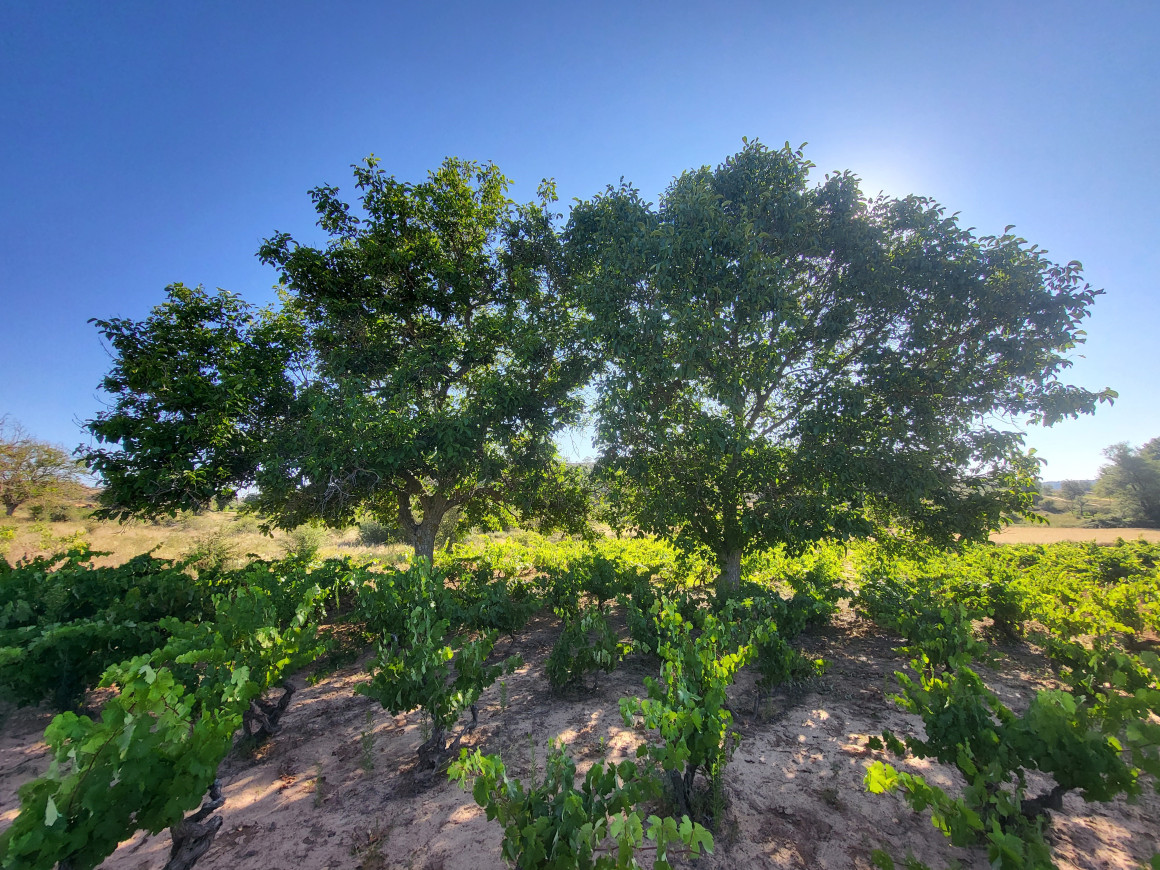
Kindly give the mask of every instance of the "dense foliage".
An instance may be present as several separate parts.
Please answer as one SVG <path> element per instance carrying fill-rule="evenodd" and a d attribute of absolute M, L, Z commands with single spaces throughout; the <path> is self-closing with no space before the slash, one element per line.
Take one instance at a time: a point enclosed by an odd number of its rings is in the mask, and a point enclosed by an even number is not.
<path fill-rule="evenodd" d="M 1057 265 L 1017 236 L 978 237 L 929 198 L 867 199 L 851 173 L 832 174 L 816 186 L 808 183 L 809 162 L 790 146 L 774 151 L 754 142 L 719 165 L 685 172 L 670 185 L 655 208 L 626 183 L 573 208 L 567 230 L 577 289 L 605 367 L 599 383 L 598 470 L 636 527 L 713 551 L 724 580 L 736 586 L 744 554 L 782 543 L 794 545 L 835 537 L 879 535 L 903 529 L 945 544 L 962 536 L 981 540 L 1006 515 L 1029 510 L 1036 468 L 1015 428 L 1000 429 L 994 421 L 1019 415 L 1045 424 L 1090 411 L 1114 392 L 1092 393 L 1059 381 L 1068 353 L 1083 338 L 1079 327 L 1098 293 L 1083 283 L 1079 263 Z"/>
<path fill-rule="evenodd" d="M 422 184 L 399 182 L 370 159 L 354 168 L 361 208 L 356 214 L 332 186 L 311 193 L 328 245 L 316 249 L 279 233 L 265 242 L 259 256 L 282 274 L 282 307 L 257 311 L 233 295 L 172 286 L 167 300 L 142 321 L 116 319 L 95 321 L 114 352 L 114 366 L 102 384 L 112 407 L 87 424 L 98 443 L 84 458 L 106 483 L 103 496 L 109 516 L 152 515 L 197 506 L 256 484 L 256 506 L 286 529 L 316 518 L 342 526 L 370 515 L 402 530 L 419 555 L 431 560 L 439 524 L 452 511 L 474 524 L 490 521 L 500 509 L 579 529 L 588 502 L 579 475 L 558 462 L 552 436 L 579 413 L 577 393 L 592 363 L 576 336 L 572 313 L 559 302 L 567 271 L 549 207 L 555 195 L 546 183 L 539 203 L 517 206 L 505 196 L 508 183 L 496 167 L 449 159 Z"/>
<path fill-rule="evenodd" d="M 288 672 L 302 667 L 318 654 L 314 623 L 325 593 L 315 584 L 294 603 L 288 620 L 278 595 L 257 587 L 237 586 L 214 597 L 214 619 L 199 623 L 180 623 L 172 617 L 163 620 L 171 635 L 163 647 L 109 667 L 100 683 L 115 690 L 97 719 L 68 712 L 55 717 L 45 734 L 54 759 L 47 774 L 20 787 L 21 813 L 0 839 L 0 866 L 7 868 L 52 868 L 58 864 L 78 870 L 93 868 L 139 828 L 155 833 L 172 827 L 177 851 L 184 814 L 198 806 L 214 782 L 218 768 L 252 704 Z"/>
<path fill-rule="evenodd" d="M 752 658 L 753 650 L 749 645 L 733 645 L 735 627 L 722 623 L 709 613 L 704 616 L 697 632 L 673 603 L 662 599 L 654 609 L 660 641 L 658 653 L 662 661 L 660 679 L 646 678 L 647 698 L 621 699 L 621 712 L 627 725 L 639 718 L 644 728 L 657 730 L 663 742 L 649 747 L 649 755 L 669 777 L 677 807 L 685 814 L 693 814 L 695 778 L 699 772 L 708 777 L 711 788 L 719 788 L 723 769 L 738 737 L 730 731 L 732 715 L 728 708 L 726 692 L 738 670 Z"/>
<path fill-rule="evenodd" d="M 179 565 L 143 554 L 116 568 L 94 568 L 89 562 L 95 555 L 82 546 L 53 556 L 34 558 L 13 567 L 0 558 L 0 695 L 20 705 L 33 705 L 48 699 L 58 711 L 71 709 L 109 666 L 157 648 L 171 635 L 160 622 L 167 617 L 182 621 L 196 621 L 213 616 L 210 585 L 194 583 Z"/>
<path fill-rule="evenodd" d="M 1007 870 L 1053 866 L 1047 828 L 1069 792 L 1095 802 L 1160 786 L 1160 661 L 1154 652 L 1160 628 L 1160 545 L 969 546 L 953 553 L 917 548 L 821 545 L 796 558 L 782 548 L 750 554 L 738 589 L 711 589 L 712 564 L 649 538 L 551 541 L 531 532 L 503 540 L 453 546 L 431 567 L 422 562 L 402 571 L 338 560 L 257 561 L 239 570 L 193 570 L 145 556 L 117 568 L 94 568 L 83 550 L 9 567 L 0 573 L 0 612 L 22 632 L 4 654 L 30 657 L 54 627 L 140 623 L 147 651 L 111 646 L 104 655 L 124 654 L 91 679 L 112 691 L 99 715 L 61 714 L 45 734 L 55 760 L 47 774 L 21 789 L 22 813 L 0 839 L 0 866 L 8 868 L 92 867 L 135 830 L 172 828 L 176 854 L 200 838 L 202 852 L 220 824 L 214 774 L 237 734 L 278 706 L 262 697 L 326 647 L 317 627 L 327 611 L 358 629 L 342 635 L 376 644 L 362 691 L 396 712 L 422 709 L 430 731 L 417 749 L 424 764 L 442 765 L 466 731 L 454 727 L 502 673 L 517 665 L 492 651 L 499 632 L 516 635 L 531 617 L 559 622 L 559 642 L 544 666 L 544 685 L 581 687 L 632 647 L 658 668 L 641 697 L 621 699 L 622 714 L 644 732 L 636 762 L 597 762 L 580 782 L 564 747 L 553 748 L 545 780 L 522 783 L 509 777 L 499 756 L 463 753 L 451 771 L 505 830 L 504 855 L 522 866 L 556 867 L 578 854 L 593 867 L 668 866 L 674 853 L 705 848 L 723 817 L 722 787 L 730 754 L 737 744 L 735 676 L 745 667 L 755 671 L 755 704 L 782 683 L 814 678 L 824 666 L 794 646 L 799 634 L 827 623 L 852 584 L 856 608 L 899 636 L 910 665 L 898 674 L 898 702 L 923 727 L 883 733 L 879 748 L 944 764 L 960 781 L 951 791 L 881 757 L 867 767 L 870 790 L 897 792 L 961 846 L 986 849 L 993 864 Z M 1002 646 L 1024 637 L 1044 648 L 1055 668 L 1059 687 L 1036 692 L 1024 706 L 1003 701 L 990 682 Z"/>
<path fill-rule="evenodd" d="M 500 757 L 462 750 L 460 758 L 451 768 L 451 776 L 465 787 L 470 777 L 473 796 L 486 814 L 504 827 L 503 857 L 517 867 L 534 870 L 628 870 L 650 865 L 654 870 L 671 870 L 670 851 L 712 852 L 712 834 L 685 816 L 680 820 L 650 815 L 647 831 L 637 805 L 658 794 L 658 780 L 634 761 L 602 762 L 592 765 L 577 789 L 575 763 L 560 744 L 551 745 L 544 780 L 526 785 L 510 778 Z M 638 859 L 639 851 L 653 850 L 653 862 L 642 865 Z"/>
<path fill-rule="evenodd" d="M 438 617 L 437 602 L 443 594 L 442 576 L 432 574 L 428 565 L 421 561 L 390 586 L 376 587 L 375 595 L 399 595 L 399 603 L 391 605 L 402 618 L 395 631 L 384 630 L 379 640 L 376 658 L 371 663 L 371 681 L 356 686 L 356 692 L 372 697 L 394 714 L 404 713 L 421 708 L 427 717 L 432 733 L 417 750 L 422 764 L 435 767 L 447 754 L 446 735 L 465 711 L 471 710 L 473 723 L 477 715 L 475 705 L 484 689 L 520 664 L 518 657 L 512 657 L 501 664 L 487 665 L 487 660 L 499 634 L 495 630 L 473 640 L 455 639 L 448 644 L 449 622 Z"/>
<path fill-rule="evenodd" d="M 1075 790 L 1088 802 L 1138 794 L 1146 777 L 1160 790 L 1160 657 L 1138 642 L 1160 629 L 1160 546 L 1122 541 L 1113 547 L 1064 543 L 1050 547 L 976 547 L 959 554 L 924 553 L 902 558 L 874 553 L 865 562 L 858 604 L 870 617 L 901 635 L 911 659 L 908 672 L 898 672 L 900 707 L 921 716 L 923 732 L 900 737 L 888 731 L 877 745 L 904 757 L 933 758 L 958 770 L 963 789 L 958 798 L 918 776 L 878 760 L 868 768 L 866 783 L 871 792 L 900 791 L 915 810 L 930 810 L 932 821 L 959 847 L 984 842 L 992 865 L 1007 870 L 1054 867 L 1045 834 L 1049 810 L 1061 810 L 1063 796 Z M 971 663 L 977 657 L 988 657 L 989 649 L 975 634 L 975 625 L 990 623 L 991 637 L 1004 641 L 1027 633 L 1053 657 L 1065 689 L 1039 690 L 1024 710 L 1017 712 L 1002 702 Z M 1045 774 L 1052 785 L 1038 794 L 1029 794 L 1029 772 Z"/>
<path fill-rule="evenodd" d="M 1101 468 L 1094 493 L 1113 499 L 1125 522 L 1160 529 L 1160 438 L 1155 438 L 1136 449 L 1125 443 L 1114 444 L 1105 451 L 1109 464 Z"/>

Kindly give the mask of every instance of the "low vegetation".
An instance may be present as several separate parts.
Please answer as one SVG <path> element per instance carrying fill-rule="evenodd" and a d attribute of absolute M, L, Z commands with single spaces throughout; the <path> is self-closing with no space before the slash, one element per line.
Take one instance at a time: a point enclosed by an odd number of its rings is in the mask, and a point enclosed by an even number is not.
<path fill-rule="evenodd" d="M 377 650 L 358 689 L 396 714 L 421 708 L 430 729 L 417 749 L 421 768 L 449 771 L 504 828 L 503 855 L 522 867 L 667 867 L 676 855 L 711 851 L 728 811 L 721 795 L 738 741 L 727 692 L 741 668 L 755 669 L 758 693 L 817 676 L 825 667 L 793 647 L 799 634 L 827 623 L 844 595 L 868 618 L 899 638 L 910 665 L 898 674 L 897 704 L 924 724 L 912 733 L 883 732 L 865 773 L 868 790 L 899 795 L 917 811 L 928 813 L 954 846 L 984 850 L 993 866 L 1009 869 L 1053 867 L 1048 829 L 1066 794 L 1099 803 L 1160 784 L 1160 568 L 1160 546 L 1142 543 L 968 548 L 959 553 L 822 545 L 797 558 L 775 549 L 747 560 L 743 584 L 733 592 L 712 589 L 714 566 L 647 538 L 555 541 L 523 532 L 500 542 L 485 538 L 440 553 L 435 566 L 418 563 L 402 571 L 374 562 L 296 554 L 230 568 L 141 556 L 115 568 L 94 565 L 85 547 L 0 567 L 0 692 L 18 704 L 50 700 L 64 710 L 45 733 L 55 766 L 21 789 L 22 813 L 0 837 L 0 867 L 91 868 L 137 829 L 173 831 L 174 855 L 196 853 L 218 831 L 216 771 L 238 732 L 258 741 L 275 732 L 292 694 L 279 688 L 288 672 L 365 639 Z M 544 686 L 584 693 L 595 673 L 613 669 L 631 647 L 656 662 L 639 695 L 622 698 L 621 715 L 643 736 L 637 760 L 594 763 L 580 780 L 566 746 L 552 748 L 543 780 L 512 780 L 501 756 L 457 747 L 473 727 L 479 694 L 519 663 L 494 653 L 499 632 L 515 635 L 537 611 L 560 621 L 560 641 L 548 661 Z M 993 662 L 992 646 L 1025 637 L 1049 652 L 1061 688 L 1037 692 L 1026 709 L 1013 710 L 990 689 L 974 662 Z M 896 766 L 886 753 L 940 760 L 958 772 L 960 786 L 950 792 Z M 67 668 L 76 685 L 61 686 L 55 662 L 82 647 L 90 657 Z M 76 705 L 94 687 L 108 692 L 99 719 Z M 373 767 L 373 737 L 362 740 L 364 763 Z M 1029 790 L 1031 771 L 1046 785 Z"/>

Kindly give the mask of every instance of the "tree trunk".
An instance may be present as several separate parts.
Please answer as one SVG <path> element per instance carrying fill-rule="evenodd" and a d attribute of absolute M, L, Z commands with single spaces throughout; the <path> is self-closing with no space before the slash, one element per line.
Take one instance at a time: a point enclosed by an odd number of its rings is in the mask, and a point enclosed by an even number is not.
<path fill-rule="evenodd" d="M 1055 785 L 1051 791 L 1022 802 L 1021 812 L 1027 818 L 1033 820 L 1048 814 L 1048 810 L 1062 811 L 1062 798 L 1068 790 L 1065 786 Z"/>
<path fill-rule="evenodd" d="M 13 503 L 5 502 L 5 506 L 6 516 L 12 516 L 14 512 L 18 505 L 18 503 Z"/>
<path fill-rule="evenodd" d="M 412 537 L 415 557 L 425 559 L 429 565 L 433 563 L 433 559 L 436 536 L 442 516 L 425 516 L 415 530 Z"/>
<path fill-rule="evenodd" d="M 670 785 L 673 791 L 673 797 L 679 815 L 688 816 L 692 819 L 693 813 L 692 805 L 693 789 L 693 782 L 695 778 L 696 768 L 690 771 L 687 767 L 684 775 L 678 770 L 668 770 Z"/>
<path fill-rule="evenodd" d="M 731 552 L 722 560 L 720 572 L 717 579 L 718 589 L 733 590 L 739 588 L 741 576 L 742 549 L 736 549 Z"/>
<path fill-rule="evenodd" d="M 210 789 L 209 794 L 198 811 L 170 828 L 172 842 L 170 857 L 163 870 L 190 870 L 193 866 L 209 849 L 223 822 L 221 816 L 211 815 L 224 804 L 225 800 L 221 793 L 221 780 L 215 780 Z"/>
<path fill-rule="evenodd" d="M 423 769 L 436 769 L 441 765 L 447 754 L 445 732 L 443 726 L 433 724 L 431 736 L 418 747 L 419 766 Z"/>
<path fill-rule="evenodd" d="M 399 527 L 409 535 L 414 551 L 415 560 L 422 558 L 427 560 L 428 564 L 433 564 L 435 543 L 439 527 L 444 517 L 453 506 L 453 503 L 438 495 L 419 495 L 418 500 L 421 511 L 421 519 L 417 521 L 412 510 L 411 494 L 400 492 L 398 505 Z"/>
<path fill-rule="evenodd" d="M 268 702 L 259 697 L 253 699 L 249 708 L 243 715 L 243 734 L 257 743 L 263 742 L 276 732 L 280 718 L 287 709 L 294 691 L 293 687 L 285 684 L 283 696 L 276 702 Z"/>

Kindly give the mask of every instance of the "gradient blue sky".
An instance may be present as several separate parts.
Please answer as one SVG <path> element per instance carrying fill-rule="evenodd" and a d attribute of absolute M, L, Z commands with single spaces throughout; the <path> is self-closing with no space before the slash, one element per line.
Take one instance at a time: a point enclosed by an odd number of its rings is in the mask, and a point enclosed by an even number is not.
<path fill-rule="evenodd" d="M 101 408 L 97 385 L 110 364 L 89 317 L 143 317 L 171 282 L 224 287 L 258 303 L 270 299 L 275 274 L 253 256 L 262 240 L 278 229 L 309 239 L 314 219 L 306 191 L 323 182 L 350 189 L 349 165 L 372 152 L 399 178 L 418 179 L 448 155 L 495 161 L 514 182 L 514 198 L 530 200 L 541 177 L 555 177 L 564 204 L 626 177 L 653 198 L 683 169 L 719 162 L 749 136 L 773 145 L 805 143 L 818 172 L 850 168 L 871 192 L 931 195 L 985 234 L 1009 225 L 1062 261 L 1081 260 L 1089 283 L 1103 289 L 1069 379 L 1085 387 L 1118 389 L 1121 398 L 1092 417 L 1028 431 L 1028 441 L 1047 461 L 1045 479 L 1094 477 L 1107 444 L 1160 437 L 1158 318 L 1160 144 L 1160 4 L 1154 3 L 550 3 L 0 2 L 0 408 L 40 437 L 72 447 L 84 440 L 78 424 Z"/>

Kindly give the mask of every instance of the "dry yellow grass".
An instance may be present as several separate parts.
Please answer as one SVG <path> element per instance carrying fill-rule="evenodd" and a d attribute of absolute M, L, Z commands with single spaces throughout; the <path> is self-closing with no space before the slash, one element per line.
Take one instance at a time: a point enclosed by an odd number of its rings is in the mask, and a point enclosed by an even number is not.
<path fill-rule="evenodd" d="M 136 521 L 127 523 L 103 522 L 90 519 L 63 522 L 35 521 L 24 511 L 18 510 L 15 516 L 5 519 L 0 526 L 12 529 L 15 535 L 7 544 L 6 558 L 11 564 L 20 559 L 60 551 L 74 541 L 87 543 L 93 551 L 109 553 L 94 560 L 95 565 L 118 565 L 137 555 L 151 551 L 159 558 L 175 559 L 187 556 L 195 548 L 209 544 L 227 548 L 240 561 L 250 554 L 267 559 L 283 558 L 290 542 L 290 533 L 276 530 L 267 535 L 260 532 L 258 518 L 233 511 L 215 511 L 197 515 L 184 515 L 155 523 Z M 403 546 L 366 547 L 359 543 L 357 528 L 342 532 L 327 532 L 319 554 L 325 557 L 344 556 L 374 558 L 393 564 L 406 561 L 411 548 Z M 0 537 L 0 555 L 4 555 L 4 540 Z"/>
<path fill-rule="evenodd" d="M 64 522 L 35 521 L 21 509 L 15 516 L 0 521 L 0 529 L 11 528 L 15 535 L 8 541 L 0 533 L 0 552 L 11 564 L 20 559 L 62 550 L 72 541 L 84 541 L 94 551 L 110 553 L 95 560 L 98 565 L 118 565 L 137 555 L 152 551 L 157 557 L 174 559 L 187 556 L 193 549 L 208 542 L 226 547 L 241 561 L 249 554 L 270 559 L 284 557 L 290 540 L 288 532 L 275 531 L 268 535 L 261 533 L 258 518 L 233 511 L 209 512 L 199 515 L 185 515 L 155 523 L 136 521 L 124 524 L 87 519 Z M 1142 538 L 1150 542 L 1160 542 L 1160 530 L 1139 528 L 1095 529 L 1046 525 L 1015 525 L 991 536 L 992 542 L 1013 544 L 1047 544 L 1065 541 L 1093 542 L 1110 545 L 1120 538 L 1131 540 Z M 365 546 L 360 543 L 357 529 L 326 532 L 320 553 L 324 557 L 372 558 L 394 565 L 404 565 L 410 557 L 411 549 L 406 545 Z"/>
<path fill-rule="evenodd" d="M 1140 538 L 1150 542 L 1160 542 L 1160 530 L 1139 528 L 1099 529 L 1072 527 L 1057 527 L 1041 525 L 1014 525 L 991 536 L 993 542 L 1011 544 L 1047 544 L 1072 541 L 1079 542 L 1095 542 L 1101 544 L 1114 544 L 1117 539 L 1134 540 Z"/>

